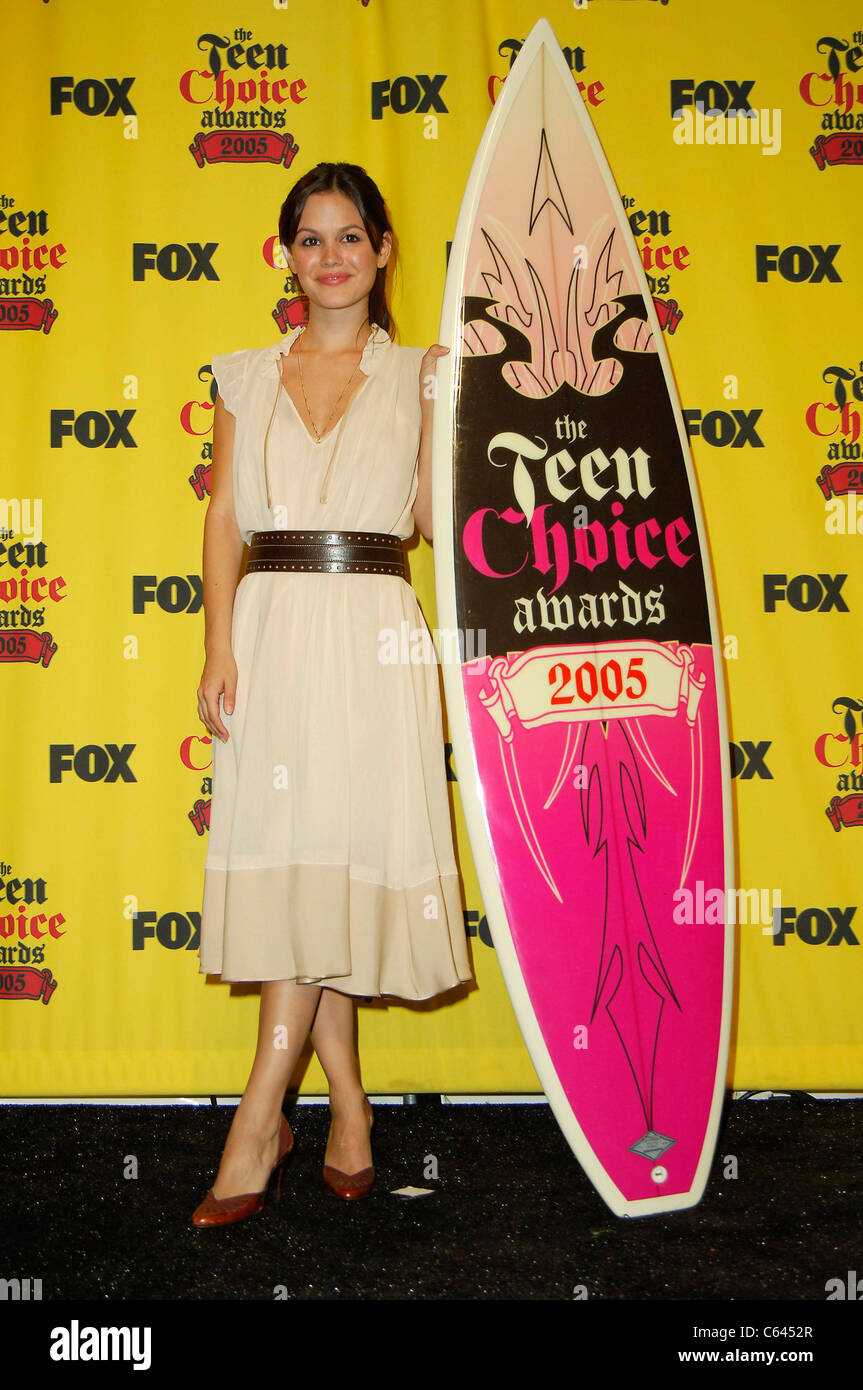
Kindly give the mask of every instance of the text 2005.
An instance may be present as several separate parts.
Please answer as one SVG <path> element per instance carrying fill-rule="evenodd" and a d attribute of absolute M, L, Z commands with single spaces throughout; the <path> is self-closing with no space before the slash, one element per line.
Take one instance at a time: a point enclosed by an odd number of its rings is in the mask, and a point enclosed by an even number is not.
<path fill-rule="evenodd" d="M 550 669 L 548 675 L 550 685 L 554 685 L 556 676 L 562 681 L 551 698 L 551 704 L 571 704 L 576 698 L 576 693 L 562 693 L 573 678 L 577 695 L 583 703 L 588 704 L 595 699 L 600 690 L 607 700 L 616 701 L 624 692 L 629 699 L 639 699 L 646 693 L 647 681 L 642 669 L 644 657 L 631 657 L 624 677 L 619 661 L 611 659 L 598 667 L 595 662 L 585 661 L 573 670 L 563 662 L 557 662 Z"/>

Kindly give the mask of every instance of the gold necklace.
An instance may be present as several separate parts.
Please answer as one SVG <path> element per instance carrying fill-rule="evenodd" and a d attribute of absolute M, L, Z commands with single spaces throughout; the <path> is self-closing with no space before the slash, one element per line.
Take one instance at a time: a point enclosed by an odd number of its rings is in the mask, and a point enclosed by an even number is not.
<path fill-rule="evenodd" d="M 297 361 L 300 386 L 308 417 L 312 426 L 316 441 L 318 445 L 327 432 L 328 427 L 337 408 L 347 389 L 354 377 L 362 359 L 362 353 L 358 362 L 354 367 L 348 379 L 330 411 L 322 431 L 318 431 L 313 418 L 304 386 L 303 375 L 301 360 L 303 354 L 298 343 L 297 348 Z"/>

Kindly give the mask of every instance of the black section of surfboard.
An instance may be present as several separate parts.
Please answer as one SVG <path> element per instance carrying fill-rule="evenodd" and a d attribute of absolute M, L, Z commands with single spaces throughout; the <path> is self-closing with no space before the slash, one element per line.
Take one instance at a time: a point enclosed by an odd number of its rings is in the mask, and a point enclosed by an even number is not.
<path fill-rule="evenodd" d="M 652 351 L 623 351 L 613 339 L 626 320 L 648 318 L 642 297 L 634 294 L 621 296 L 622 314 L 593 333 L 592 352 L 596 361 L 614 357 L 624 368 L 617 386 L 599 396 L 584 395 L 566 382 L 545 398 L 517 397 L 517 420 L 513 414 L 514 393 L 501 374 L 506 362 L 530 362 L 530 343 L 516 326 L 487 313 L 494 301 L 469 295 L 462 301 L 463 326 L 482 320 L 504 339 L 503 351 L 463 356 L 454 430 L 454 510 L 457 608 L 460 629 L 483 629 L 489 656 L 532 649 L 539 640 L 602 641 L 621 637 L 711 644 L 710 618 L 694 513 L 679 435 L 659 354 Z M 511 578 L 491 578 L 478 572 L 466 559 L 461 538 L 465 521 L 483 506 L 501 513 L 513 508 L 512 468 L 491 466 L 486 450 L 496 434 L 511 430 L 546 445 L 549 456 L 566 449 L 575 466 L 564 481 L 575 492 L 567 502 L 555 498 L 544 488 L 542 462 L 528 465 L 536 480 L 536 506 L 545 508 L 540 526 L 547 536 L 551 567 L 545 575 L 536 567 L 524 516 L 518 524 L 495 520 L 483 527 L 484 555 L 497 576 L 516 571 Z M 628 553 L 633 554 L 632 529 L 643 521 L 656 521 L 661 532 L 679 517 L 690 533 L 678 542 L 681 553 L 691 557 L 684 570 L 664 554 L 648 569 L 635 557 L 631 567 L 633 591 L 648 581 L 665 613 L 660 622 L 642 603 L 627 602 L 625 620 L 619 580 L 628 577 L 616 558 L 611 526 L 629 526 Z M 653 491 L 644 498 L 635 489 L 624 499 L 614 487 L 615 464 L 598 477 L 599 485 L 610 489 L 600 501 L 578 490 L 578 459 L 590 450 L 586 440 L 611 440 L 629 456 L 637 447 L 647 453 Z M 513 620 L 518 598 L 532 597 L 540 586 L 546 598 L 571 597 L 575 622 L 557 636 L 516 629 Z M 610 558 L 591 569 L 575 561 L 573 551 L 573 514 L 578 504 L 586 504 L 591 522 L 605 526 Z M 582 594 L 616 594 L 605 610 L 617 617 L 614 626 L 578 623 Z M 569 573 L 564 583 L 552 594 L 556 580 L 552 525 L 564 534 Z M 586 422 L 585 443 L 560 437 L 566 419 Z M 659 553 L 660 547 L 651 529 L 650 553 Z M 614 502 L 624 503 L 620 517 L 611 511 Z"/>

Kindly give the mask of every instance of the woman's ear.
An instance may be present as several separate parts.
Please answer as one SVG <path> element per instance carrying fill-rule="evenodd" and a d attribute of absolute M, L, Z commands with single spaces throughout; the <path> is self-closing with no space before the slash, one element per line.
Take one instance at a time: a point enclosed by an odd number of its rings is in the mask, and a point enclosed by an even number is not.
<path fill-rule="evenodd" d="M 392 250 L 392 238 L 391 234 L 388 230 L 383 233 L 381 247 L 377 259 L 378 269 L 386 265 Z"/>
<path fill-rule="evenodd" d="M 289 249 L 285 244 L 280 242 L 279 243 L 284 260 L 292 273 L 295 273 L 295 265 Z"/>

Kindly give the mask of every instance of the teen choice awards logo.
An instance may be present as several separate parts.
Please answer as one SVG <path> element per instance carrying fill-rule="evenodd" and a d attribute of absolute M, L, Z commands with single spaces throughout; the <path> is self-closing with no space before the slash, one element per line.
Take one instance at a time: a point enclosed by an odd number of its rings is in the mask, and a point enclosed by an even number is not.
<path fill-rule="evenodd" d="M 203 33 L 196 43 L 203 56 L 202 66 L 188 68 L 179 79 L 179 93 L 186 104 L 200 108 L 200 130 L 189 145 L 196 164 L 268 162 L 290 166 L 299 148 L 288 128 L 288 113 L 307 99 L 307 85 L 304 77 L 286 75 L 290 64 L 286 44 L 255 43 L 252 30 L 239 27 L 230 35 Z"/>

